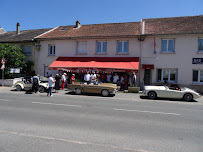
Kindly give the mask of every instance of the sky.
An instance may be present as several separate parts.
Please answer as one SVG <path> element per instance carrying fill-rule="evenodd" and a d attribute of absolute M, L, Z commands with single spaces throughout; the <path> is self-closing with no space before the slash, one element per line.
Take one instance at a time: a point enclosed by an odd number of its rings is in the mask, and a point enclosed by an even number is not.
<path fill-rule="evenodd" d="M 0 0 L 0 25 L 4 30 L 9 31 L 16 31 L 16 23 L 19 22 L 21 31 L 22 30 L 38 29 L 47 28 L 53 28 L 58 26 L 75 25 L 76 20 L 80 21 L 81 25 L 92 24 L 115 23 L 126 22 L 139 22 L 143 19 L 150 18 L 160 18 L 171 17 L 188 16 L 203 15 L 203 0 L 74 0 L 76 1 L 70 0 Z"/>

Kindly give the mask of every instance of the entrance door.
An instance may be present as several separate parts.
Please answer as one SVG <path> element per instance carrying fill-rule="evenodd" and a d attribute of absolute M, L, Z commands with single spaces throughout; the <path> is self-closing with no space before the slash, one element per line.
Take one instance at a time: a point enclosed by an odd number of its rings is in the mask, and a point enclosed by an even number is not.
<path fill-rule="evenodd" d="M 150 85 L 151 83 L 151 69 L 145 69 L 144 76 L 144 85 Z"/>

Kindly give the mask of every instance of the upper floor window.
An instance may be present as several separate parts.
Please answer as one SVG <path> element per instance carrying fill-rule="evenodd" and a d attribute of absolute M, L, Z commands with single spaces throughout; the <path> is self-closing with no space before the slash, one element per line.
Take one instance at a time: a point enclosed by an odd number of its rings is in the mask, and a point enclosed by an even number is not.
<path fill-rule="evenodd" d="M 160 82 L 164 82 L 166 80 L 168 82 L 174 82 L 172 83 L 177 82 L 178 71 L 177 73 L 178 70 L 176 69 L 158 69 L 157 74 L 157 81 Z"/>
<path fill-rule="evenodd" d="M 56 45 L 51 44 L 49 44 L 48 53 L 49 56 L 55 56 L 55 51 L 56 53 L 55 46 Z"/>
<path fill-rule="evenodd" d="M 77 42 L 77 53 L 82 53 L 82 54 L 86 53 L 86 42 L 82 41 L 78 41 L 80 42 Z"/>
<path fill-rule="evenodd" d="M 105 41 L 97 41 L 97 48 L 96 53 L 106 53 L 107 51 L 107 42 Z"/>
<path fill-rule="evenodd" d="M 203 70 L 193 70 L 193 83 L 203 83 Z"/>
<path fill-rule="evenodd" d="M 174 43 L 174 39 L 162 39 L 161 42 L 161 52 L 174 52 L 175 50 Z"/>
<path fill-rule="evenodd" d="M 23 45 L 22 48 L 22 53 L 26 56 L 32 55 L 32 45 Z"/>
<path fill-rule="evenodd" d="M 117 44 L 117 53 L 128 53 L 129 42 L 127 41 L 118 41 Z"/>
<path fill-rule="evenodd" d="M 199 38 L 198 41 L 198 51 L 203 51 L 203 38 Z"/>

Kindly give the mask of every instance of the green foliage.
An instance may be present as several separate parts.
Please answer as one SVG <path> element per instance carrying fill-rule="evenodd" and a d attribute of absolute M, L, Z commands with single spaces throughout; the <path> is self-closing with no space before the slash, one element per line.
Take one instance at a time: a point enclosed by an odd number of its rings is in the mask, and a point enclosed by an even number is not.
<path fill-rule="evenodd" d="M 26 56 L 24 55 L 19 47 L 10 45 L 8 44 L 0 44 L 0 59 L 3 58 L 5 58 L 6 62 L 4 72 L 5 70 L 5 75 L 9 75 L 10 68 L 20 68 L 22 70 L 25 66 L 26 68 L 26 62 L 25 60 Z"/>

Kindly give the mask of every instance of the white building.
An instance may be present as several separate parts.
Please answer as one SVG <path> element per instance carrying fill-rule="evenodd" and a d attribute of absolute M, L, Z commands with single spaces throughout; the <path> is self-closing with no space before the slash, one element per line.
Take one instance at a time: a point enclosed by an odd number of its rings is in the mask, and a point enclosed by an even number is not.
<path fill-rule="evenodd" d="M 189 17 L 159 18 L 153 19 L 144 19 L 140 22 L 126 23 L 100 24 L 90 25 L 81 25 L 77 21 L 75 26 L 60 26 L 51 31 L 36 38 L 37 41 L 40 41 L 41 48 L 38 54 L 38 73 L 42 75 L 50 74 L 49 67 L 58 57 L 81 57 L 85 58 L 90 57 L 117 57 L 122 58 L 139 57 L 139 62 L 137 68 L 138 85 L 161 85 L 165 80 L 172 84 L 177 84 L 181 86 L 187 86 L 203 93 L 203 25 L 203 16 L 191 16 Z M 64 65 L 65 68 L 68 65 Z M 68 67 L 72 67 L 69 64 Z"/>

